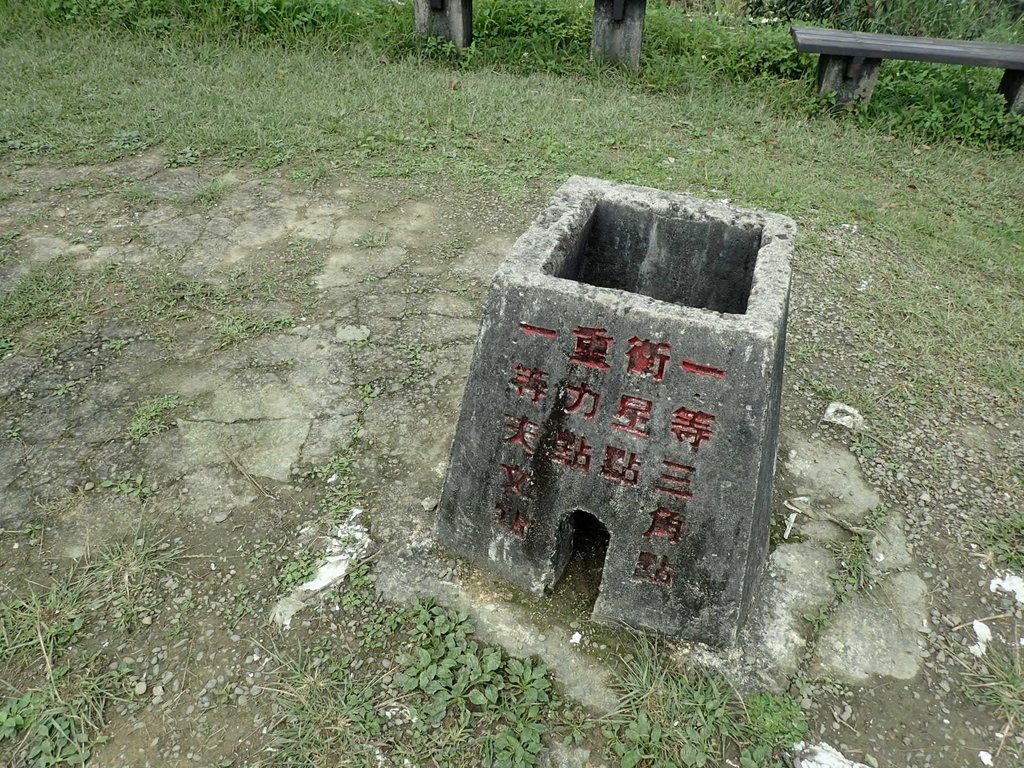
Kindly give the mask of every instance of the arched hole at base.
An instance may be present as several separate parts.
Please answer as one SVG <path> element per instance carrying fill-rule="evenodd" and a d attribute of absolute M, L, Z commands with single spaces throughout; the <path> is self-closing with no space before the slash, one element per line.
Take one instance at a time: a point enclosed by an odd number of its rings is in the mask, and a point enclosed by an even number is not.
<path fill-rule="evenodd" d="M 582 510 L 576 510 L 565 522 L 566 532 L 570 538 L 572 550 L 563 573 L 550 595 L 553 606 L 570 614 L 576 619 L 589 620 L 595 603 L 599 594 L 605 561 L 610 540 L 610 532 L 595 516 Z"/>

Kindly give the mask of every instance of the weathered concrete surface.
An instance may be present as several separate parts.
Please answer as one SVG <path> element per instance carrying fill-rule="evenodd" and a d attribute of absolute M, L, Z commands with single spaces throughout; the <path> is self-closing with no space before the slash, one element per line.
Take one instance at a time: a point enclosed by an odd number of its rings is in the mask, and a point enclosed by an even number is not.
<path fill-rule="evenodd" d="M 600 522 L 611 535 L 595 615 L 713 644 L 731 643 L 762 573 L 767 547 L 789 285 L 789 264 L 794 226 L 788 219 L 641 188 L 574 177 L 515 245 L 495 279 L 484 315 L 439 510 L 438 539 L 444 546 L 538 595 L 558 581 L 571 553 L 580 510 Z"/>
<path fill-rule="evenodd" d="M 829 576 L 834 569 L 834 558 L 822 545 L 814 543 L 782 544 L 770 556 L 767 572 L 749 620 L 741 633 L 738 645 L 744 652 L 743 665 L 760 684 L 772 690 L 783 690 L 798 670 L 806 654 L 810 623 L 805 618 L 829 607 L 835 596 Z"/>
<path fill-rule="evenodd" d="M 639 68 L 646 7 L 646 0 L 595 0 L 594 7 L 592 41 L 592 57 L 597 61 L 613 63 L 623 63 L 635 70 Z"/>
<path fill-rule="evenodd" d="M 873 675 L 887 676 L 906 680 L 917 675 L 925 642 L 923 633 L 927 632 L 927 585 L 914 573 L 899 573 L 891 576 L 869 593 L 856 596 L 836 609 L 829 626 L 818 641 L 815 661 L 810 668 L 813 675 L 829 675 L 844 682 L 861 683 Z"/>
<path fill-rule="evenodd" d="M 787 432 L 782 439 L 788 454 L 776 482 L 786 499 L 779 514 L 785 518 L 797 508 L 792 529 L 800 543 L 780 543 L 770 557 L 767 575 L 738 644 L 742 656 L 728 661 L 709 659 L 711 663 L 740 671 L 742 675 L 776 691 L 785 689 L 797 671 L 807 663 L 808 641 L 814 639 L 818 645 L 811 672 L 815 675 L 859 683 L 872 674 L 904 679 L 915 674 L 920 663 L 919 642 L 926 617 L 923 584 L 917 575 L 905 570 L 913 566 L 913 558 L 903 530 L 903 515 L 890 511 L 876 530 L 866 526 L 871 512 L 881 503 L 878 495 L 866 482 L 853 454 L 841 446 Z M 869 548 L 872 589 L 846 602 L 839 602 L 830 578 L 839 567 L 827 546 L 853 535 L 851 529 L 864 536 Z M 820 638 L 814 636 L 814 620 L 820 621 L 824 631 Z"/>
<path fill-rule="evenodd" d="M 799 533 L 818 540 L 831 540 L 843 525 L 862 526 L 867 512 L 881 505 L 881 498 L 865 481 L 855 457 L 847 450 L 822 441 L 814 441 L 795 435 L 792 440 L 785 441 L 788 451 L 785 461 L 787 482 L 785 487 L 793 505 L 802 512 L 799 518 Z"/>
<path fill-rule="evenodd" d="M 414 564 L 403 553 L 431 539 L 433 517 L 487 285 L 527 220 L 526 206 L 491 195 L 464 203 L 451 189 L 391 179 L 360 186 L 336 174 L 314 185 L 289 181 L 284 174 L 205 163 L 203 172 L 174 174 L 179 196 L 173 203 L 149 190 L 149 180 L 165 170 L 165 151 L 87 169 L 24 166 L 11 155 L 0 178 L 0 234 L 0 255 L 0 288 L 8 291 L 29 268 L 65 256 L 83 275 L 131 264 L 130 276 L 165 275 L 232 289 L 232 307 L 293 314 L 297 325 L 221 348 L 213 336 L 220 315 L 205 310 L 157 315 L 118 312 L 124 287 L 107 280 L 110 301 L 50 359 L 31 349 L 0 358 L 0 507 L 5 583 L 51 584 L 64 554 L 77 559 L 144 526 L 183 544 L 189 557 L 155 588 L 166 600 L 143 633 L 116 632 L 117 658 L 133 657 L 150 690 L 109 721 L 110 741 L 95 747 L 94 764 L 108 766 L 258 763 L 272 741 L 269 688 L 245 702 L 203 705 L 209 680 L 260 684 L 269 662 L 265 650 L 339 642 L 351 628 L 330 603 L 298 615 L 286 639 L 267 626 L 266 613 L 282 593 L 273 584 L 291 558 L 295 532 L 320 516 L 318 491 L 327 481 L 304 473 L 346 446 L 355 429 L 367 436 L 351 451 L 380 552 L 373 565 L 388 596 L 408 595 L 410 586 L 464 610 L 499 643 L 505 636 L 516 653 L 539 653 L 585 704 L 600 700 L 607 650 L 570 645 L 573 620 L 585 636 L 605 631 L 586 623 L 586 612 L 543 612 L 511 588 L 502 589 L 428 548 Z M 891 511 L 880 528 L 882 545 L 906 516 L 909 541 L 924 562 L 934 631 L 927 671 L 908 681 L 881 674 L 840 687 L 834 670 L 815 666 L 826 677 L 801 693 L 814 741 L 827 740 L 858 761 L 902 768 L 975 765 L 982 747 L 1010 766 L 1024 747 L 1017 733 L 1005 739 L 991 715 L 958 694 L 960 658 L 938 654 L 944 640 L 975 642 L 972 620 L 1010 612 L 1024 591 L 1019 579 L 981 568 L 959 526 L 1013 514 L 1021 495 L 1000 485 L 998 471 L 1020 464 L 1020 421 L 1006 426 L 966 390 L 949 422 L 912 411 L 913 427 L 892 439 L 878 459 L 859 461 Z M 800 293 L 791 328 L 833 355 L 794 356 L 787 371 L 787 444 L 805 439 L 846 467 L 845 433 L 818 421 L 824 404 L 802 394 L 811 378 L 859 388 L 858 341 L 821 305 L 848 290 L 846 269 Z M 308 435 L 297 458 L 290 440 L 267 469 L 292 466 L 289 482 L 254 476 L 275 498 L 264 497 L 215 447 L 237 427 L 283 416 L 310 418 Z M 778 546 L 760 594 L 774 611 L 775 587 L 792 588 L 790 639 L 813 639 L 813 626 L 797 614 L 816 610 L 801 577 L 825 583 L 809 552 L 852 535 L 840 525 L 821 525 L 821 540 L 810 537 L 807 516 L 797 515 L 792 535 L 806 539 Z M 315 297 L 245 301 L 235 277 L 252 269 L 270 274 L 296 254 L 307 267 L 301 280 L 274 279 L 275 292 L 313 283 Z M 183 399 L 164 432 L 130 445 L 124 432 L 139 401 L 173 392 Z M 882 344 L 865 391 L 880 399 L 874 417 L 891 416 L 887 393 L 907 363 Z M 196 212 L 208 220 L 200 239 L 170 254 L 158 245 L 177 221 L 194 231 Z M 780 463 L 776 517 L 793 513 L 782 501 L 820 513 L 837 499 L 812 507 L 800 501 L 787 467 Z M 143 475 L 157 489 L 145 503 L 99 484 L 129 473 Z M 743 637 L 720 663 L 747 673 L 761 663 Z M 1013 651 L 1012 620 L 996 621 L 987 651 Z M 555 766 L 600 765 L 601 753 L 552 755 Z M 223 183 L 223 198 L 198 204 L 191 198 L 209 181 Z M 181 432 L 205 426 L 208 444 L 185 447 Z M 891 553 L 874 562 L 877 604 Z M 150 695 L 168 670 L 176 679 L 161 702 Z M 45 536 L 17 533 L 26 522 L 45 521 Z M 54 389 L 71 379 L 80 382 L 75 393 L 56 398 Z M 915 571 L 915 561 L 899 546 L 901 569 Z M 872 503 L 845 519 L 861 527 Z M 837 265 L 851 255 L 849 242 L 838 244 Z M 698 656 L 689 644 L 665 643 L 690 657 Z M 61 188 L 68 180 L 82 180 L 93 189 Z M 293 414 L 282 414 L 279 403 L 294 398 Z M 387 245 L 364 245 L 384 231 Z M 240 241 L 261 243 L 239 256 Z M 258 228 L 262 208 L 274 227 Z M 197 728 L 218 738 L 195 740 Z M 836 720 L 848 702 L 853 715 Z M 158 192 L 174 186 L 160 176 Z M 252 474 L 245 454 L 235 457 Z"/>

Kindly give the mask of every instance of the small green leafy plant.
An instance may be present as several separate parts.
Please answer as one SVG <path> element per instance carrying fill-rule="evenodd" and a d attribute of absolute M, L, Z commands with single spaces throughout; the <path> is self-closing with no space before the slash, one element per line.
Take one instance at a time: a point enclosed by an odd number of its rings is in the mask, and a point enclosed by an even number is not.
<path fill-rule="evenodd" d="M 181 401 L 178 395 L 166 395 L 149 399 L 140 403 L 137 407 L 127 428 L 128 437 L 133 442 L 138 442 L 144 438 L 153 436 L 165 430 L 169 429 L 171 425 L 166 421 L 166 413 L 180 407 Z"/>
<path fill-rule="evenodd" d="M 118 479 L 103 479 L 100 483 L 101 487 L 118 492 L 130 497 L 144 501 L 153 493 L 155 489 L 145 483 L 144 476 L 140 474 L 135 475 L 127 474 Z"/>

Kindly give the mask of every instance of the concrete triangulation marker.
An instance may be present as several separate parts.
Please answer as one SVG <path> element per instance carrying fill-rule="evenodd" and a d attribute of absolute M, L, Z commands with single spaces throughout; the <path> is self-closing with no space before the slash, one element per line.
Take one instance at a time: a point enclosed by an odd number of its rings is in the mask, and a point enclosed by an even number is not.
<path fill-rule="evenodd" d="M 786 218 L 654 190 L 576 177 L 568 181 L 512 250 L 495 277 L 485 311 L 439 507 L 438 539 L 444 546 L 538 595 L 558 581 L 572 553 L 575 533 L 585 526 L 604 526 L 609 538 L 594 615 L 716 645 L 732 643 L 761 577 L 768 545 L 794 224 Z"/>

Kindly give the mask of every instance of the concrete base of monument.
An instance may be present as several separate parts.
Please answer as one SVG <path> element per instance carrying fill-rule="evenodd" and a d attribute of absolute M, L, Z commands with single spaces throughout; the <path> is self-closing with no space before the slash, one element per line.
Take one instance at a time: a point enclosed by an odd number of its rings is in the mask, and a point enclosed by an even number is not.
<path fill-rule="evenodd" d="M 863 479 L 856 459 L 847 449 L 789 433 L 782 438 L 779 484 L 781 515 L 793 521 L 789 539 L 778 544 L 770 556 L 767 573 L 749 618 L 732 653 L 696 652 L 702 661 L 758 686 L 782 691 L 800 670 L 846 683 L 862 683 L 873 675 L 909 680 L 917 674 L 923 655 L 925 633 L 929 632 L 925 583 L 912 568 L 913 557 L 902 531 L 902 515 L 894 510 L 880 517 L 881 499 Z"/>
<path fill-rule="evenodd" d="M 902 534 L 902 518 L 896 511 L 879 520 L 879 497 L 863 478 L 854 456 L 846 448 L 792 432 L 782 433 L 775 514 L 780 523 L 795 514 L 789 537 L 776 544 L 750 614 L 733 648 L 722 650 L 696 643 L 674 641 L 675 653 L 720 671 L 742 689 L 785 690 L 799 673 L 857 685 L 872 676 L 906 679 L 915 676 L 922 658 L 922 643 L 928 620 L 923 582 L 913 569 L 912 554 Z M 389 595 L 403 599 L 426 594 L 472 615 L 483 638 L 500 644 L 516 655 L 539 654 L 556 672 L 570 694 L 598 711 L 611 711 L 617 703 L 602 656 L 622 626 L 593 621 L 589 616 L 597 593 L 586 558 L 569 563 L 564 580 L 551 593 L 539 600 L 464 563 L 446 559 L 435 547 L 424 545 L 379 560 L 380 583 Z M 865 542 L 864 587 L 839 596 L 836 587 L 837 553 L 855 540 Z M 600 556 L 600 539 L 590 541 Z"/>

